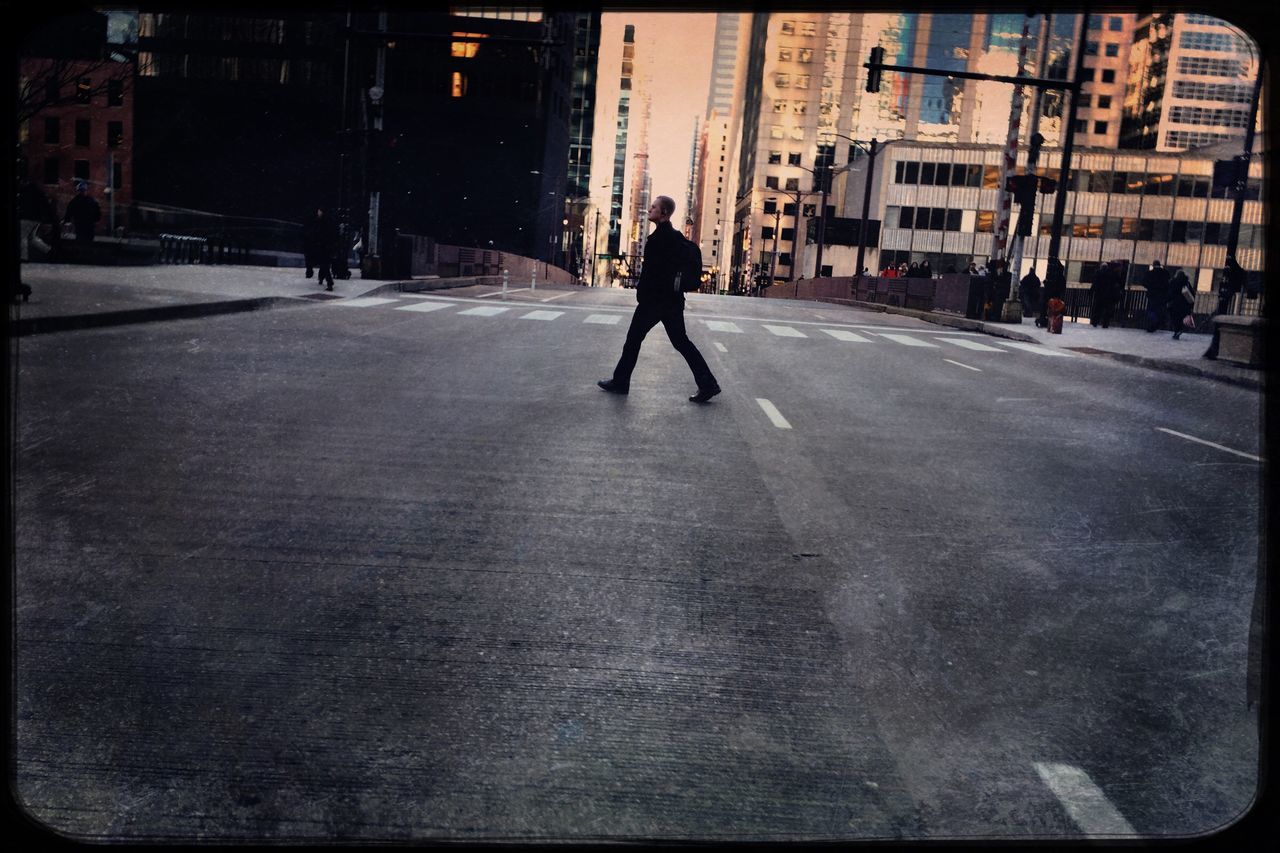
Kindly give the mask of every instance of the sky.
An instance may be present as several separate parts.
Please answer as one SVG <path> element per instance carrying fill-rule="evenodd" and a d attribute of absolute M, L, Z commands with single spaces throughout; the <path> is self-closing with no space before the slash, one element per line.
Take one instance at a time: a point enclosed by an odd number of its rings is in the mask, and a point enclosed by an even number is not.
<path fill-rule="evenodd" d="M 632 85 L 632 119 L 639 116 L 640 95 L 647 91 L 651 98 L 649 157 L 654 193 L 671 196 L 677 203 L 676 218 L 683 218 L 695 124 L 704 118 L 709 87 L 715 25 L 715 13 L 656 13 L 604 12 L 601 19 L 601 61 L 597 85 L 597 118 L 604 112 L 611 118 L 607 124 L 596 122 L 593 161 L 611 173 L 614 124 L 619 91 L 621 43 L 625 24 L 636 26 L 636 73 L 643 76 Z M 592 177 L 593 185 L 608 182 L 608 174 Z"/>

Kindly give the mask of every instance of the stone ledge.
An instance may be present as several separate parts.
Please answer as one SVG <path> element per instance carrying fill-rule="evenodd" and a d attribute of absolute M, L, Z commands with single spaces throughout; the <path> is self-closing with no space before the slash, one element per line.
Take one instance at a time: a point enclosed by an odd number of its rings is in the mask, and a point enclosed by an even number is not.
<path fill-rule="evenodd" d="M 1255 367 L 1263 365 L 1264 357 L 1263 349 L 1266 326 L 1264 318 L 1230 315 L 1220 315 L 1212 319 L 1218 339 L 1217 360 Z"/>

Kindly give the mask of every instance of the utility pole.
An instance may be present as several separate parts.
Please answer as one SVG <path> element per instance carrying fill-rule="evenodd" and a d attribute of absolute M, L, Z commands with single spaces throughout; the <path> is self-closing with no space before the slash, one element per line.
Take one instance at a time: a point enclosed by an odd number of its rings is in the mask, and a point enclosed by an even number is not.
<path fill-rule="evenodd" d="M 1054 269 L 1060 250 L 1062 226 L 1065 213 L 1066 197 L 1070 179 L 1070 165 L 1074 145 L 1075 125 L 1078 109 L 1080 86 L 1083 80 L 1084 62 L 1084 50 L 1090 10 L 1090 5 L 1086 2 L 1081 9 L 1078 33 L 1075 48 L 1075 67 L 1073 75 L 1074 85 L 1069 88 L 1070 98 L 1065 138 L 1063 146 L 1058 184 L 1059 190 L 1055 199 L 1054 212 L 1048 255 L 1050 271 Z"/>
<path fill-rule="evenodd" d="M 1040 149 L 1043 142 L 1043 137 L 1037 142 L 1038 130 L 1042 105 L 1043 90 L 1037 86 L 1034 91 L 1030 122 L 1028 130 L 1029 146 L 1026 173 L 1036 178 L 1037 183 L 1036 171 Z M 1043 72 L 1047 57 L 1052 21 L 1052 14 L 1044 13 L 1037 57 L 1038 72 Z M 1020 282 L 1021 275 L 1020 270 L 1026 237 L 1015 234 L 1015 239 L 1013 245 L 1011 270 L 1014 283 Z M 1064 193 L 1066 188 L 1060 188 Z"/>
<path fill-rule="evenodd" d="M 1024 99 L 1022 85 L 1015 84 L 1011 101 L 1010 121 L 998 184 L 996 223 L 991 257 L 1006 260 L 1006 268 L 1010 273 L 1010 284 L 1001 313 L 1001 322 L 1021 322 L 1021 304 L 1017 297 L 1017 277 L 1012 270 L 1008 270 L 1006 249 L 1008 237 L 1012 197 L 1007 185 L 1009 180 L 1016 172 L 1016 158 Z M 1026 72 L 1026 60 L 1032 15 L 1029 11 L 1024 17 L 1019 50 L 1016 77 L 1024 77 Z"/>
<path fill-rule="evenodd" d="M 385 36 L 379 39 L 376 51 L 375 85 L 368 90 L 368 95 L 373 105 L 373 136 L 375 140 L 380 139 L 383 126 L 382 104 L 384 97 L 386 40 Z M 377 187 L 371 188 L 369 205 L 367 242 L 375 279 L 382 276 L 380 228 L 380 181 Z M 387 27 L 387 12 L 379 12 L 378 17 L 378 27 L 379 33 L 385 34 Z M 384 156 L 380 146 L 371 155 L 375 157 Z M 379 175 L 383 171 L 380 164 Z"/>
<path fill-rule="evenodd" d="M 769 281 L 771 287 L 776 277 L 776 269 L 778 257 L 778 244 L 780 229 L 781 208 L 776 208 L 774 213 L 775 219 L 774 238 Z"/>

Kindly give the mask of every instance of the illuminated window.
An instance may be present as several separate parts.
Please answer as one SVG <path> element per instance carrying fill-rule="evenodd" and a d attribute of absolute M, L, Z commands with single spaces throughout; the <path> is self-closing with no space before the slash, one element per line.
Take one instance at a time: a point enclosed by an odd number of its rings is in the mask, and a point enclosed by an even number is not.
<path fill-rule="evenodd" d="M 978 210 L 976 220 L 975 231 L 981 233 L 991 233 L 994 229 L 994 213 L 991 211 Z"/>
<path fill-rule="evenodd" d="M 475 58 L 479 45 L 478 41 L 457 41 L 451 43 L 451 56 L 458 58 Z M 483 34 L 464 32 L 455 32 L 451 34 L 456 38 L 479 39 L 487 37 Z"/>
<path fill-rule="evenodd" d="M 465 96 L 467 87 L 467 79 L 465 74 L 456 71 L 452 73 L 451 92 L 451 97 L 458 98 Z"/>

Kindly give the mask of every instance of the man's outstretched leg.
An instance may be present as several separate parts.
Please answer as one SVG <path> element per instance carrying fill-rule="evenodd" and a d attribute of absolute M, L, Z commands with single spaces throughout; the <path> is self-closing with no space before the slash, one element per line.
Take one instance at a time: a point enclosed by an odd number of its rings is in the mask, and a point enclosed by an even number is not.
<path fill-rule="evenodd" d="M 600 380 L 597 384 L 604 390 L 620 394 L 628 394 L 631 376 L 637 361 L 642 342 L 647 334 L 660 319 L 660 314 L 644 306 L 637 306 L 630 324 L 620 359 L 615 367 L 612 378 L 607 380 Z"/>
<path fill-rule="evenodd" d="M 703 403 L 709 401 L 714 396 L 722 392 L 720 387 L 701 353 L 687 336 L 683 316 L 682 306 L 678 306 L 674 309 L 663 314 L 662 322 L 673 347 L 684 357 L 693 375 L 699 391 L 688 399 L 693 402 Z"/>

